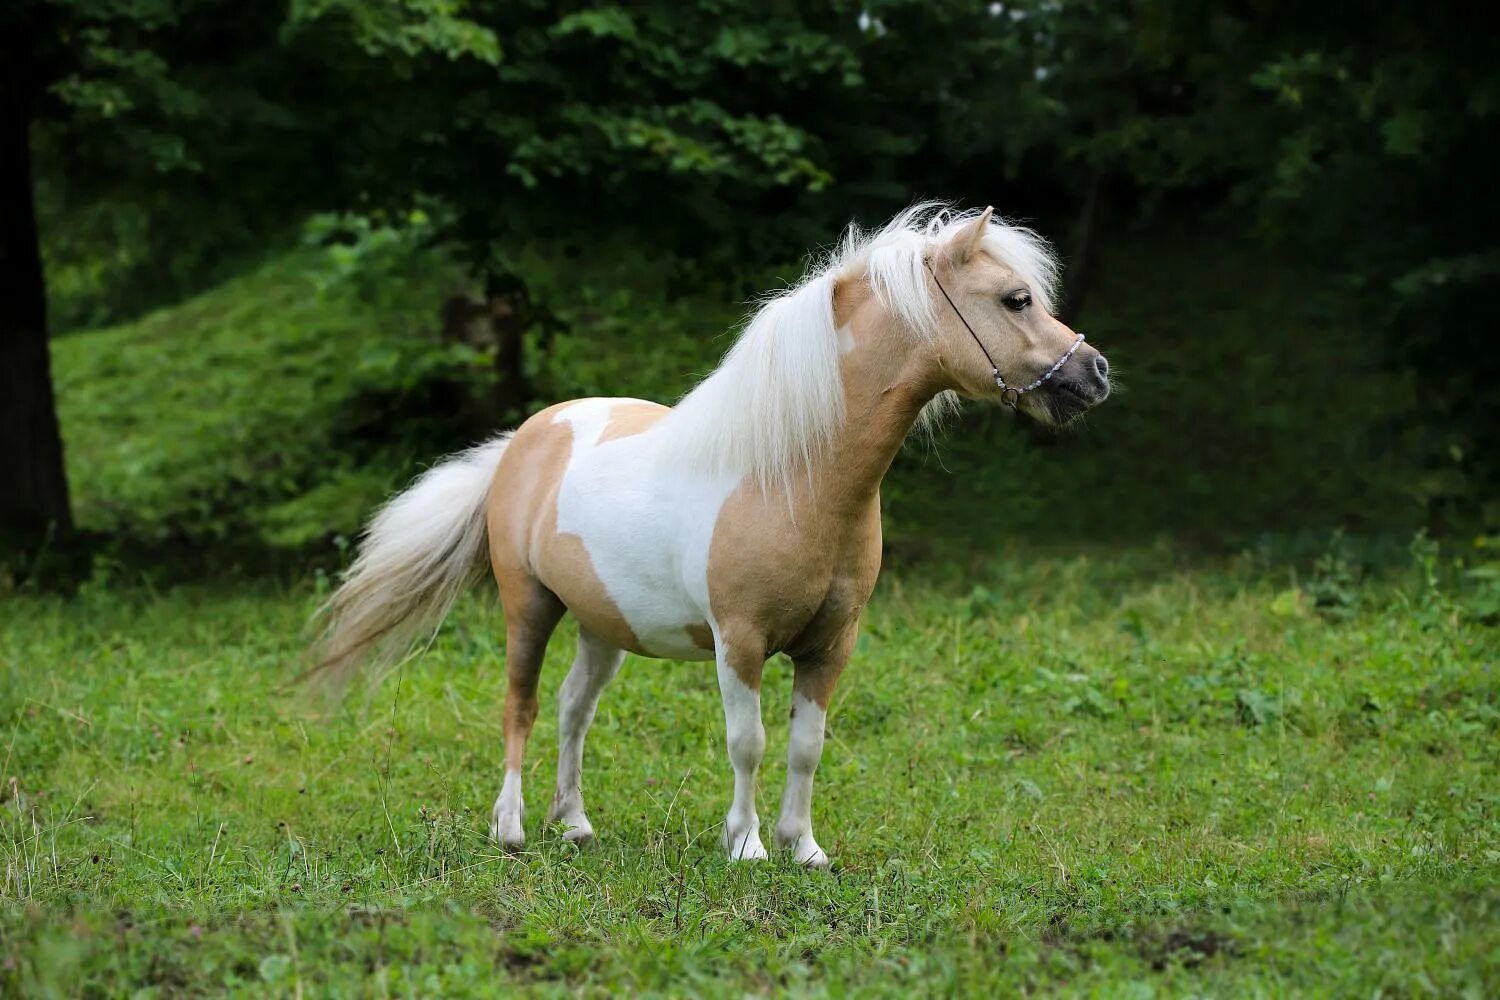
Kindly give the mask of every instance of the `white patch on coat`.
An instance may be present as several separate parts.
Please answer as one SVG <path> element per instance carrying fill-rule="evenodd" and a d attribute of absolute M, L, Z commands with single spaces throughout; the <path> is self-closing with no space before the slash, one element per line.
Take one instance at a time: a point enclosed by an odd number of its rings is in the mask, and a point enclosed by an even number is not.
<path fill-rule="evenodd" d="M 572 425 L 572 450 L 557 497 L 557 530 L 580 537 L 596 575 L 637 639 L 642 653 L 659 658 L 702 661 L 715 655 L 695 645 L 687 629 L 715 623 L 709 603 L 708 580 L 709 552 L 720 509 L 739 481 L 735 476 L 712 477 L 677 466 L 664 458 L 662 421 L 641 433 L 600 443 L 615 406 L 643 403 L 639 400 L 599 398 L 580 401 L 561 410 L 554 419 Z"/>

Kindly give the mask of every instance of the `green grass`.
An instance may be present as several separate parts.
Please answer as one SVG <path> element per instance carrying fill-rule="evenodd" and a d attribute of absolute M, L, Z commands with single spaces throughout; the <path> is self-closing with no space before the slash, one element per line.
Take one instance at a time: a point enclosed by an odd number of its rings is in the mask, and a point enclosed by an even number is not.
<path fill-rule="evenodd" d="M 1001 551 L 977 570 L 932 570 L 934 582 L 882 581 L 857 656 L 835 698 L 814 812 L 820 839 L 836 858 L 832 873 L 725 863 L 714 843 L 731 788 L 712 670 L 632 658 L 604 700 L 589 747 L 584 789 L 601 841 L 579 851 L 542 826 L 556 747 L 555 694 L 572 652 L 567 625 L 548 651 L 544 708 L 528 757 L 528 851 L 507 857 L 485 841 L 488 809 L 498 788 L 502 673 L 498 612 L 487 592 L 463 603 L 430 652 L 380 689 L 323 717 L 281 687 L 299 666 L 299 630 L 317 595 L 299 587 L 183 588 L 162 594 L 93 586 L 72 600 L 13 596 L 0 610 L 4 718 L 0 813 L 0 990 L 25 996 L 123 993 L 285 995 L 662 992 L 937 993 L 1492 995 L 1500 978 L 1500 853 L 1495 631 L 1468 624 L 1443 593 L 1404 576 L 1354 587 L 1273 569 L 1251 558 L 1188 566 L 1162 548 L 1059 557 Z M 770 748 L 762 778 L 762 815 L 772 814 L 781 779 L 790 668 L 773 660 L 765 682 Z"/>

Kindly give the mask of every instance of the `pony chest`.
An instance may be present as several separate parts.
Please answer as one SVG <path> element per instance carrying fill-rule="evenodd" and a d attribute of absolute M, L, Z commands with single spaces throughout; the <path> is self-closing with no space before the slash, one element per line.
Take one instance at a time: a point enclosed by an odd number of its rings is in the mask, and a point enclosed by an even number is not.
<path fill-rule="evenodd" d="M 768 649 L 792 652 L 825 644 L 856 625 L 873 589 L 879 572 L 881 547 L 878 502 L 855 518 L 766 517 L 764 508 L 733 509 L 733 500 L 722 516 L 714 542 L 709 571 L 711 603 L 718 622 L 762 636 Z"/>

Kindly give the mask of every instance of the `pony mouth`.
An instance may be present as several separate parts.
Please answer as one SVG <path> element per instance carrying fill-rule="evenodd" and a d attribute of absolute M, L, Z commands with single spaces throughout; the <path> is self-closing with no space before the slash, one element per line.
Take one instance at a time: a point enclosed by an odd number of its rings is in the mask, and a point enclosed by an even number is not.
<path fill-rule="evenodd" d="M 1045 411 L 1050 423 L 1059 426 L 1070 422 L 1092 408 L 1103 402 L 1110 395 L 1107 383 L 1100 392 L 1090 394 L 1071 383 L 1055 380 L 1045 398 Z"/>

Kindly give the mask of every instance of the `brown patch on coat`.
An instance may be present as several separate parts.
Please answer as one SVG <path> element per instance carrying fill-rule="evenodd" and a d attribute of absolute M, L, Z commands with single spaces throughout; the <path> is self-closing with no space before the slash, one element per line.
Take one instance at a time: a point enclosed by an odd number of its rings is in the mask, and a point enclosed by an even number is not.
<path fill-rule="evenodd" d="M 858 637 L 860 616 L 857 611 L 848 622 L 846 628 L 836 636 L 828 647 L 813 654 L 797 658 L 795 662 L 794 691 L 813 701 L 826 713 L 838 681 L 851 656 Z"/>
<path fill-rule="evenodd" d="M 869 285 L 863 277 L 841 277 L 834 283 L 833 300 L 834 324 L 836 330 L 841 330 L 852 323 L 855 313 L 869 295 Z"/>
<path fill-rule="evenodd" d="M 668 413 L 670 409 L 660 404 L 643 401 L 639 402 L 618 404 L 611 409 L 609 422 L 598 438 L 598 444 L 636 435 L 647 430 Z"/>
<path fill-rule="evenodd" d="M 722 648 L 717 651 L 742 683 L 750 689 L 759 692 L 765 661 L 774 650 L 768 647 L 766 637 L 746 615 L 727 623 L 719 623 L 719 641 Z"/>
<path fill-rule="evenodd" d="M 715 644 L 712 629 L 706 624 L 687 625 L 685 629 L 690 640 L 695 647 L 710 652 L 715 651 Z"/>

